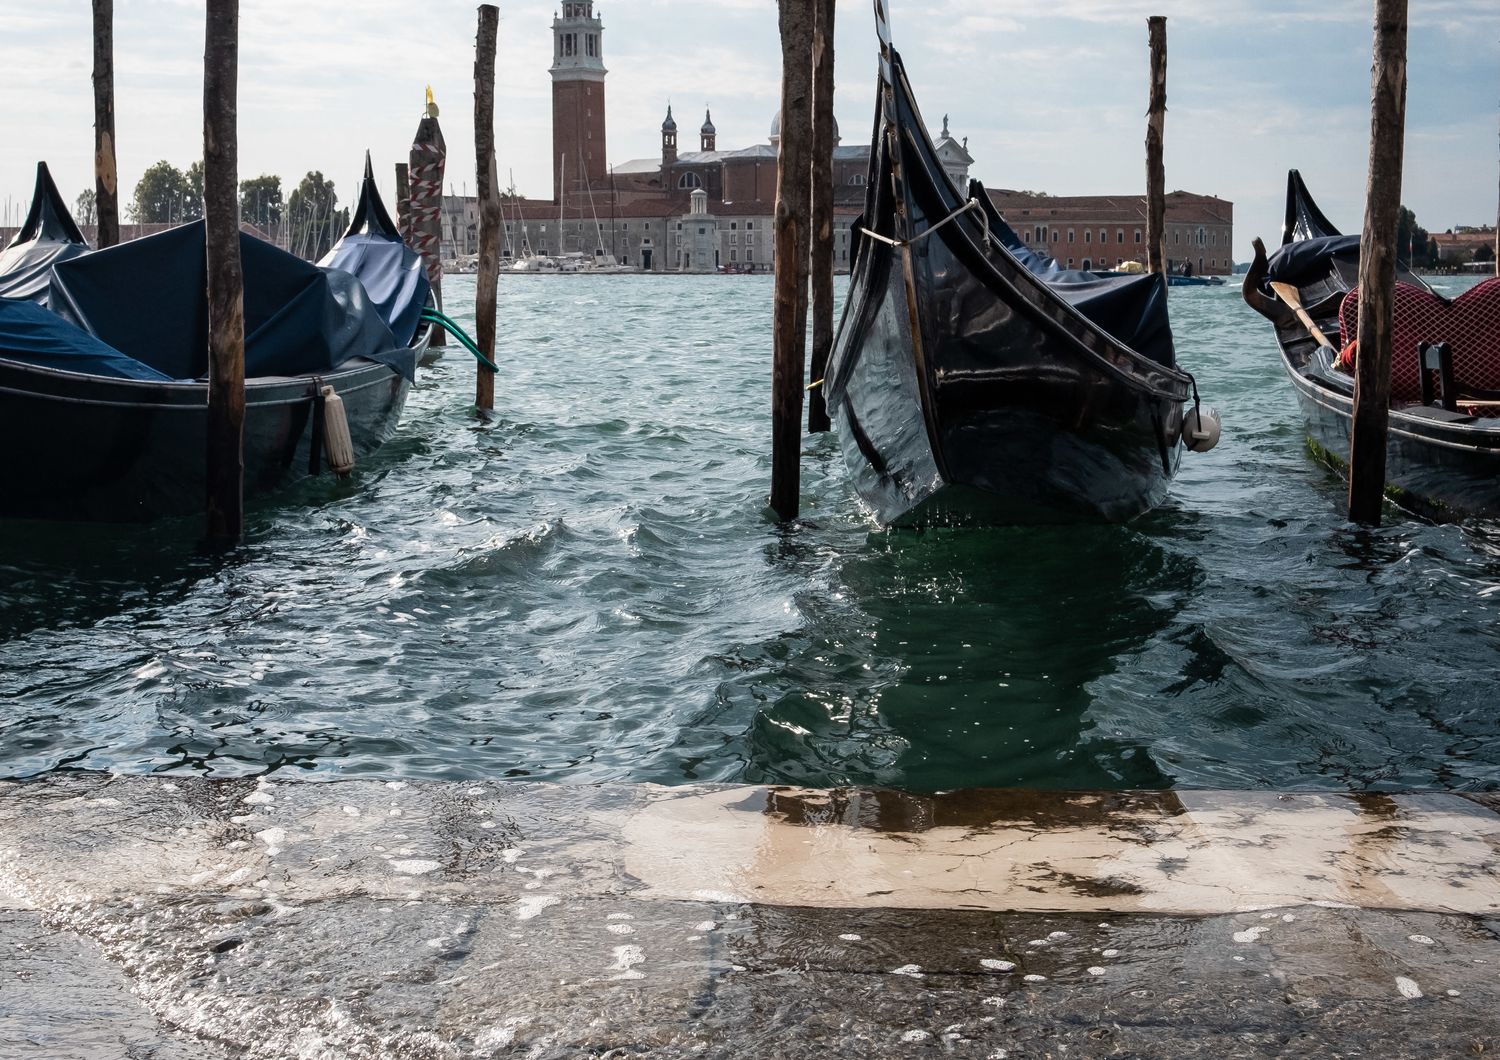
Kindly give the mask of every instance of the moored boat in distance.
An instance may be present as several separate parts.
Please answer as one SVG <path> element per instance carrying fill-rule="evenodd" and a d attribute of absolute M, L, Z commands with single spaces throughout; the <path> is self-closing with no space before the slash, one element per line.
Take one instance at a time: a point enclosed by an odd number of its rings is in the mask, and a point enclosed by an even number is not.
<path fill-rule="evenodd" d="M 1392 379 L 1386 477 L 1396 500 L 1419 513 L 1440 518 L 1500 514 L 1500 279 L 1486 281 L 1449 302 L 1417 276 L 1398 266 L 1393 336 Z M 1289 172 L 1282 246 L 1269 258 L 1260 239 L 1241 291 L 1246 302 L 1273 324 L 1283 364 L 1297 394 L 1310 446 L 1320 459 L 1342 469 L 1348 465 L 1353 408 L 1358 298 L 1359 236 L 1342 236 L 1317 206 L 1297 170 Z"/>
<path fill-rule="evenodd" d="M 1126 522 L 1162 502 L 1178 464 L 1185 431 L 1193 446 L 1209 449 L 1217 439 L 1217 414 L 1198 406 L 1192 377 L 1176 365 L 1164 277 L 1069 272 L 1029 250 L 1003 220 L 977 180 L 962 195 L 945 173 L 921 118 L 899 53 L 891 46 L 884 1 L 876 3 L 882 50 L 880 94 L 863 219 L 857 227 L 849 293 L 823 386 L 859 495 L 882 523 L 896 525 L 1053 523 L 1087 521 Z"/>

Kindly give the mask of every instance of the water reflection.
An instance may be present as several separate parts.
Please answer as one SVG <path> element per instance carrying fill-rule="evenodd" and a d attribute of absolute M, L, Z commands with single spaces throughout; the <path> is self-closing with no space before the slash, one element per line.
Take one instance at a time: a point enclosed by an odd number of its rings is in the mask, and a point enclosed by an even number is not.
<path fill-rule="evenodd" d="M 1089 717 L 1093 682 L 1162 631 L 1202 576 L 1195 563 L 1132 530 L 1111 527 L 879 534 L 836 564 L 824 589 L 802 593 L 796 601 L 807 622 L 801 636 L 780 641 L 785 657 L 774 674 L 754 673 L 725 683 L 720 698 L 755 705 L 746 739 L 746 781 L 877 785 L 927 790 L 965 786 L 1032 786 L 1052 788 L 1159 787 L 1165 780 L 1139 743 L 1097 731 Z"/>

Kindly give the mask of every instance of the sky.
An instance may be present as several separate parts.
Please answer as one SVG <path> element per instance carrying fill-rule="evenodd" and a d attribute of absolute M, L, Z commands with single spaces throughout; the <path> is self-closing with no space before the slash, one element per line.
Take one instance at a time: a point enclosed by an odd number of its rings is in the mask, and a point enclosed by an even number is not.
<path fill-rule="evenodd" d="M 1144 117 L 1148 88 L 1147 15 L 1168 15 L 1169 59 L 1166 165 L 1168 187 L 1221 196 L 1235 202 L 1235 255 L 1245 261 L 1252 236 L 1278 237 L 1287 168 L 1298 167 L 1329 218 L 1347 232 L 1360 229 L 1368 152 L 1372 0 L 1060 0 L 1027 4 L 994 0 L 892 0 L 892 29 L 926 119 L 936 128 L 947 112 L 955 135 L 968 138 L 976 175 L 989 186 L 1073 194 L 1140 194 L 1144 188 Z M 477 5 L 465 0 L 241 0 L 240 177 L 279 173 L 287 191 L 314 168 L 335 181 L 342 204 L 355 198 L 365 149 L 372 151 L 382 192 L 393 206 L 393 162 L 404 160 L 431 83 L 449 147 L 447 179 L 460 192 L 474 187 L 472 64 Z M 712 107 L 721 150 L 765 142 L 779 103 L 780 54 L 775 0 L 600 0 L 607 80 L 609 161 L 660 156 L 660 123 L 671 101 L 686 149 L 694 148 L 703 110 Z M 1404 200 L 1428 230 L 1495 222 L 1500 171 L 1500 4 L 1493 0 L 1412 0 Z M 92 183 L 91 17 L 89 0 L 0 1 L 0 224 L 29 203 L 36 160 L 46 160 L 68 201 Z M 146 167 L 163 158 L 184 169 L 201 155 L 203 0 L 115 0 L 116 122 L 122 205 Z M 531 196 L 551 197 L 550 60 L 553 2 L 502 1 L 495 126 L 500 174 Z M 870 0 L 838 0 L 835 108 L 847 144 L 867 136 L 873 114 L 876 48 Z"/>

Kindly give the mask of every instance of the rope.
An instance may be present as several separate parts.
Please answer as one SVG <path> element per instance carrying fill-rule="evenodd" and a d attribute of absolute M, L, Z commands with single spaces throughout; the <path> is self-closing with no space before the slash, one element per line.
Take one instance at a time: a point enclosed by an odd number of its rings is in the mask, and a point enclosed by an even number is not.
<path fill-rule="evenodd" d="M 458 325 L 445 314 L 429 308 L 424 308 L 420 318 L 426 322 L 440 325 L 450 334 L 457 338 L 476 358 L 481 363 L 493 373 L 499 373 L 498 366 L 481 352 L 474 340 Z"/>
<path fill-rule="evenodd" d="M 936 224 L 909 240 L 896 240 L 861 226 L 860 233 L 896 248 L 911 246 L 925 239 L 970 210 L 977 210 L 981 220 L 983 241 L 987 244 L 990 240 L 990 232 L 988 215 L 982 208 L 978 198 L 970 198 L 965 204 L 952 212 Z"/>

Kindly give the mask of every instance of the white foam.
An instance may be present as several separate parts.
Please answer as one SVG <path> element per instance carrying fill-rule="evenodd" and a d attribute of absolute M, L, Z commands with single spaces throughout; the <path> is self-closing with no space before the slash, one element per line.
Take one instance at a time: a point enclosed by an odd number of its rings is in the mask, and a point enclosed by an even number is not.
<path fill-rule="evenodd" d="M 610 978 L 616 981 L 645 979 L 645 974 L 634 968 L 645 961 L 645 956 L 641 947 L 633 945 L 614 947 L 615 963 L 605 970 L 618 973 Z"/>
<path fill-rule="evenodd" d="M 711 920 L 707 920 L 699 923 L 694 926 L 693 930 L 702 933 L 706 933 L 714 931 L 718 926 L 716 922 Z"/>
<path fill-rule="evenodd" d="M 920 965 L 912 964 L 907 964 L 892 970 L 892 974 L 900 975 L 918 979 L 925 978 Z"/>
<path fill-rule="evenodd" d="M 1411 941 L 1423 945 L 1435 945 L 1435 940 L 1428 936 L 1420 934 L 1412 934 L 1407 937 Z"/>
<path fill-rule="evenodd" d="M 615 912 L 607 915 L 606 919 L 612 921 L 627 921 L 635 919 L 631 914 L 622 912 Z"/>
<path fill-rule="evenodd" d="M 1024 976 L 1024 980 L 1028 982 L 1045 982 L 1047 977 L 1039 974 L 1028 974 Z"/>
<path fill-rule="evenodd" d="M 1105 968 L 1098 966 L 1092 966 L 1087 969 L 1088 974 L 1095 976 L 1102 976 L 1107 973 Z"/>
<path fill-rule="evenodd" d="M 929 1032 L 918 1029 L 913 1029 L 902 1034 L 901 1039 L 902 1042 L 911 1043 L 920 1042 L 925 1040 L 930 1037 Z"/>
<path fill-rule="evenodd" d="M 517 920 L 529 920 L 539 915 L 544 910 L 560 903 L 560 897 L 549 895 L 529 895 L 521 897 L 518 901 L 515 916 Z"/>
<path fill-rule="evenodd" d="M 839 935 L 839 938 L 844 941 L 862 941 L 862 936 L 855 933 L 846 933 Z"/>
<path fill-rule="evenodd" d="M 342 808 L 342 812 L 351 817 L 357 817 L 361 816 L 361 811 L 356 807 L 348 805 L 344 805 Z"/>
<path fill-rule="evenodd" d="M 1246 930 L 1233 933 L 1233 941 L 1240 943 L 1254 943 L 1258 941 L 1261 935 L 1269 931 L 1269 928 L 1264 926 L 1257 926 Z"/>
<path fill-rule="evenodd" d="M 392 870 L 403 875 L 419 876 L 428 874 L 440 868 L 442 863 L 429 859 L 403 859 L 399 860 L 392 860 L 389 864 Z"/>
<path fill-rule="evenodd" d="M 696 900 L 707 902 L 730 904 L 743 904 L 747 901 L 743 897 L 727 892 L 712 890 L 697 890 L 693 896 Z M 731 915 L 725 919 L 735 919 Z"/>
<path fill-rule="evenodd" d="M 1016 968 L 1016 964 L 1005 960 L 987 958 L 980 961 L 981 966 L 987 969 L 995 971 L 1006 972 L 1012 971 Z"/>
<path fill-rule="evenodd" d="M 254 837 L 265 843 L 267 856 L 274 858 L 281 852 L 286 841 L 286 834 L 285 829 L 278 827 L 273 827 L 254 833 Z"/>
<path fill-rule="evenodd" d="M 607 930 L 612 933 L 620 935 L 628 935 L 633 934 L 635 929 L 628 924 L 620 923 L 614 923 L 607 926 Z"/>
<path fill-rule="evenodd" d="M 1109 958 L 1117 957 L 1121 951 L 1112 948 L 1110 949 L 1106 949 L 1102 951 L 1102 956 Z"/>
<path fill-rule="evenodd" d="M 1418 999 L 1424 996 L 1418 984 L 1413 980 L 1404 976 L 1397 976 L 1395 980 L 1396 986 L 1401 996 L 1408 999 Z"/>
<path fill-rule="evenodd" d="M 246 796 L 241 801 L 243 804 L 256 806 L 274 803 L 275 797 L 267 792 L 262 790 L 258 790 Z"/>

